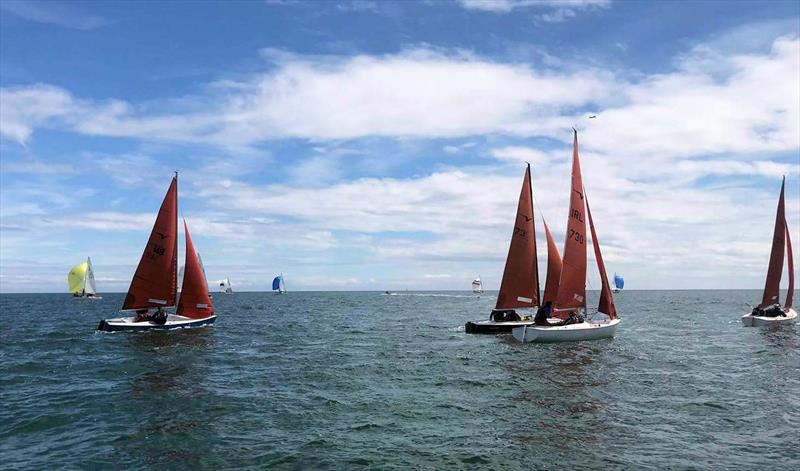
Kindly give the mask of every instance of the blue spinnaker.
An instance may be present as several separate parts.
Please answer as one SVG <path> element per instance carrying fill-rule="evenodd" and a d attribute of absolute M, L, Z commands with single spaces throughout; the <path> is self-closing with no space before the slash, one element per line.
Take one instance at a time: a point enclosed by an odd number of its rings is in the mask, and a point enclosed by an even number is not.
<path fill-rule="evenodd" d="M 278 277 L 275 277 L 272 283 L 272 290 L 279 290 L 280 288 L 281 277 L 280 276 L 276 276 Z"/>
<path fill-rule="evenodd" d="M 624 281 L 623 277 L 615 273 L 614 280 L 615 285 L 618 289 L 622 289 L 624 286 Z"/>

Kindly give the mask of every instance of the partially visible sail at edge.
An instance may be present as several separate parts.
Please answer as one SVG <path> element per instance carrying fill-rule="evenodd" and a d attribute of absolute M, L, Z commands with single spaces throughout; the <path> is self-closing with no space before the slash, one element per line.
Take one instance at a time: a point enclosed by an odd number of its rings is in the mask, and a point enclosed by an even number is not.
<path fill-rule="evenodd" d="M 143 309 L 157 307 L 175 306 L 177 285 L 177 175 L 171 183 L 160 208 L 154 225 L 123 304 L 122 310 Z"/>
<path fill-rule="evenodd" d="M 786 244 L 787 250 L 788 272 L 789 283 L 788 284 L 788 290 L 784 308 L 788 309 L 793 307 L 794 279 L 794 268 L 792 248 L 790 234 L 788 227 L 784 219 L 784 224 L 786 228 Z"/>
<path fill-rule="evenodd" d="M 527 165 L 518 204 L 516 218 L 502 280 L 495 310 L 508 310 L 516 308 L 531 308 L 539 305 L 539 285 L 535 235 L 534 214 L 531 185 L 530 166 Z"/>
<path fill-rule="evenodd" d="M 609 316 L 612 320 L 617 318 L 616 310 L 604 263 L 602 257 L 598 238 L 597 237 L 588 200 L 584 189 L 584 194 L 586 203 L 586 207 L 592 239 L 592 243 L 597 264 L 601 280 L 601 293 L 598 307 L 598 311 Z"/>
<path fill-rule="evenodd" d="M 555 305 L 556 310 L 575 310 L 586 306 L 586 294 L 585 289 L 587 269 L 587 262 L 585 208 L 582 178 L 579 160 L 577 136 L 577 130 L 574 133 L 570 204 L 562 265 L 562 270 Z"/>
<path fill-rule="evenodd" d="M 784 258 L 784 250 L 786 242 L 785 238 L 787 231 L 785 221 L 785 208 L 784 197 L 785 177 L 783 178 L 777 210 L 771 251 L 767 276 L 762 300 L 760 307 L 771 305 L 779 302 L 779 295 L 780 283 L 782 275 Z"/>
<path fill-rule="evenodd" d="M 196 253 L 185 220 L 184 226 L 186 245 L 186 250 L 184 278 L 181 295 L 179 301 L 176 312 L 179 315 L 195 319 L 200 319 L 212 316 L 214 312 L 213 306 L 209 295 L 204 273 L 199 258 Z"/>

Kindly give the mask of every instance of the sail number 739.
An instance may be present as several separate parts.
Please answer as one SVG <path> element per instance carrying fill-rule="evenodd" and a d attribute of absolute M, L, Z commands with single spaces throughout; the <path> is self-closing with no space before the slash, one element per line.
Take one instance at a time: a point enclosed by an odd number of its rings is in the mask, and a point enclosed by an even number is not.
<path fill-rule="evenodd" d="M 573 239 L 578 242 L 578 243 L 583 244 L 585 239 L 584 235 L 572 229 L 570 229 L 568 239 Z"/>

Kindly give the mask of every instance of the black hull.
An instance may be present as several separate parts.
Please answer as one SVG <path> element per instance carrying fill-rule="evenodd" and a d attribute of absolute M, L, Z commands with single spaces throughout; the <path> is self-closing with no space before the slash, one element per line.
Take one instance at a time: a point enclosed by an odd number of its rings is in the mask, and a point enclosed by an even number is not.
<path fill-rule="evenodd" d="M 503 323 L 505 322 L 495 323 L 485 323 L 481 322 L 477 323 L 469 321 L 465 325 L 465 332 L 469 334 L 502 334 L 511 333 L 513 328 L 532 323 L 511 322 Z"/>

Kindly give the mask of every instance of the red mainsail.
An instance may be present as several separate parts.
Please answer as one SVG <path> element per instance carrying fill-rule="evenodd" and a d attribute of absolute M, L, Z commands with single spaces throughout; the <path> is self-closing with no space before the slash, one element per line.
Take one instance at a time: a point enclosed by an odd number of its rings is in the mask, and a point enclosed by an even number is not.
<path fill-rule="evenodd" d="M 547 273 L 544 294 L 542 300 L 542 304 L 549 302 L 555 302 L 562 270 L 562 261 L 556 244 L 552 236 L 547 223 L 543 221 L 547 242 L 548 255 L 547 264 Z"/>
<path fill-rule="evenodd" d="M 762 307 L 774 304 L 779 302 L 779 294 L 780 284 L 783 268 L 786 230 L 785 219 L 784 189 L 785 183 L 785 177 L 782 183 L 775 222 L 771 252 L 767 276 L 762 301 L 760 305 Z"/>
<path fill-rule="evenodd" d="M 179 315 L 195 319 L 200 319 L 212 316 L 214 312 L 213 306 L 209 294 L 204 274 L 197 255 L 185 220 L 184 225 L 186 244 L 186 253 L 184 269 L 184 276 L 182 289 L 176 313 Z"/>
<path fill-rule="evenodd" d="M 794 274 L 793 257 L 790 233 L 788 226 L 784 219 L 784 224 L 786 228 L 786 243 L 787 251 L 788 273 L 789 280 L 788 289 L 786 300 L 784 307 L 788 309 L 792 307 L 793 300 L 794 282 Z"/>
<path fill-rule="evenodd" d="M 575 310 L 581 307 L 585 307 L 587 262 L 585 208 L 582 179 L 578 151 L 577 131 L 574 131 L 572 172 L 571 181 L 571 191 L 569 212 L 561 275 L 555 305 L 555 310 Z"/>
<path fill-rule="evenodd" d="M 508 310 L 516 308 L 539 306 L 539 285 L 534 220 L 530 174 L 530 166 L 527 165 L 518 204 L 516 219 L 495 310 Z"/>
<path fill-rule="evenodd" d="M 149 239 L 135 273 L 122 308 L 124 310 L 144 309 L 158 307 L 169 307 L 175 305 L 177 284 L 177 176 L 174 176 L 159 211 Z"/>
<path fill-rule="evenodd" d="M 612 294 L 605 267 L 602 257 L 598 238 L 597 237 L 588 200 L 584 190 L 584 194 L 586 201 L 586 206 L 593 246 L 595 256 L 601 280 L 601 293 L 599 302 L 598 311 L 607 315 L 613 320 L 617 318 L 616 309 L 614 303 Z"/>

